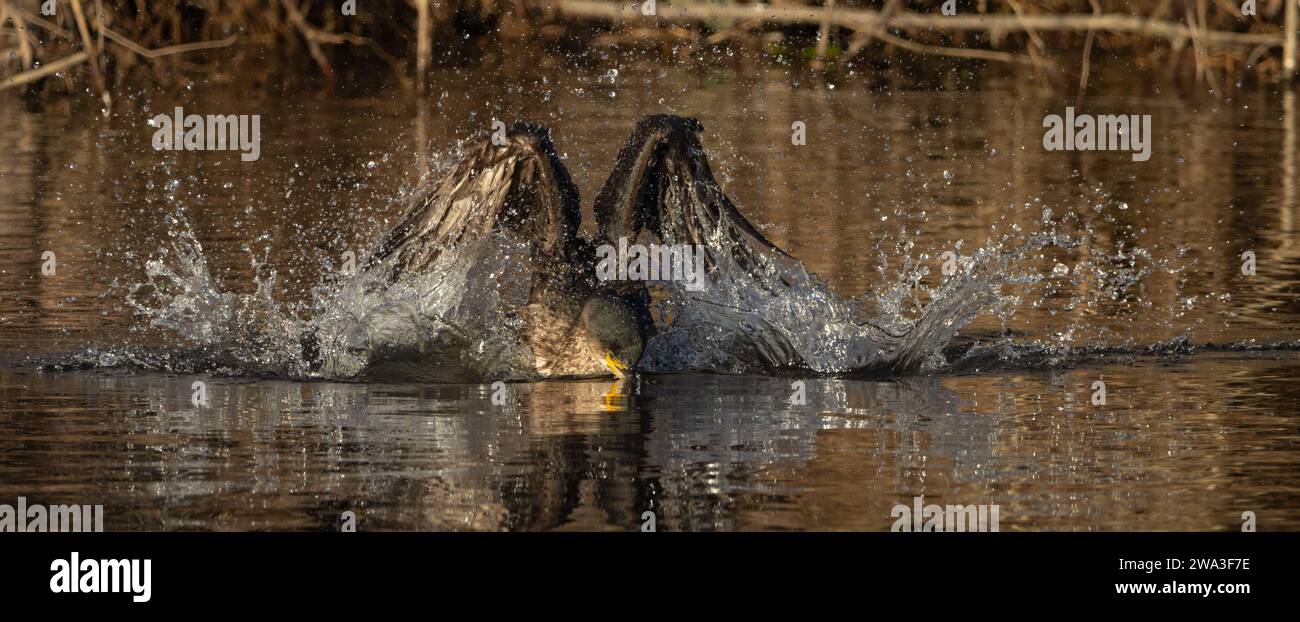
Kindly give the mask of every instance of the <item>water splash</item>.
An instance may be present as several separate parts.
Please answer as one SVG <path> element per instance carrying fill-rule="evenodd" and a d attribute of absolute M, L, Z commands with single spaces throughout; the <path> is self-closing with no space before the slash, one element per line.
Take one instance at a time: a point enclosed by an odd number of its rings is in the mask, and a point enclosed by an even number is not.
<path fill-rule="evenodd" d="M 127 301 L 153 327 L 170 331 L 185 351 L 185 368 L 204 368 L 227 373 L 334 379 L 458 380 L 492 378 L 527 378 L 532 367 L 531 354 L 524 346 L 517 312 L 526 302 L 527 243 L 501 234 L 448 249 L 429 271 L 394 278 L 391 264 L 379 262 L 357 273 L 329 276 L 313 289 L 310 303 L 283 305 L 275 297 L 277 272 L 253 257 L 255 292 L 244 294 L 227 291 L 212 277 L 201 245 L 182 213 L 169 217 L 173 237 L 165 253 L 146 264 L 147 281 L 132 288 Z M 175 359 L 127 353 L 112 356 L 96 353 L 96 363 L 149 365 Z"/>
<path fill-rule="evenodd" d="M 1066 237 L 1041 234 L 1025 237 L 1013 248 L 1010 235 L 959 259 L 960 269 L 932 290 L 921 285 L 929 269 L 908 257 L 893 280 L 881 280 L 872 294 L 851 301 L 836 294 L 820 279 L 791 258 L 770 254 L 761 255 L 759 270 L 745 270 L 734 259 L 729 247 L 735 243 L 724 236 L 713 236 L 710 246 L 711 263 L 717 266 L 708 287 L 696 292 L 674 283 L 662 287 L 659 317 L 668 319 L 663 330 L 649 343 L 644 364 L 651 371 L 706 370 L 736 373 L 773 371 L 781 367 L 808 369 L 821 373 L 937 371 L 946 365 L 942 350 L 962 327 L 983 313 L 1009 314 L 1020 298 L 1002 293 L 1004 284 L 1035 284 L 1041 275 L 1016 271 L 1015 262 L 1047 246 L 1069 246 L 1073 241 Z M 882 252 L 880 273 L 887 273 L 887 260 Z M 864 310 L 874 305 L 874 315 Z"/>
<path fill-rule="evenodd" d="M 971 253 L 956 244 L 958 270 L 930 285 L 931 255 L 917 252 L 915 239 L 905 229 L 876 245 L 878 281 L 872 292 L 853 299 L 842 298 L 793 257 L 762 253 L 746 267 L 737 262 L 732 240 L 718 233 L 708 240 L 709 285 L 699 292 L 673 282 L 653 286 L 658 333 L 648 342 L 641 365 L 652 373 L 695 370 L 731 373 L 769 373 L 795 368 L 823 374 L 874 373 L 942 373 L 974 368 L 1055 366 L 1123 353 L 1179 356 L 1191 347 L 1186 333 L 1159 344 L 1113 343 L 1106 328 L 1089 322 L 1087 313 L 1062 313 L 1063 326 L 1049 334 L 1018 338 L 1007 326 L 1019 310 L 1055 303 L 1065 310 L 1096 309 L 1107 301 L 1131 298 L 1142 308 L 1141 290 L 1155 274 L 1175 276 L 1184 268 L 1141 248 L 1105 249 L 1071 212 L 1059 219 L 1045 208 L 1036 233 L 1024 233 L 1014 224 Z M 427 272 L 395 276 L 391 266 L 379 263 L 357 274 L 328 277 L 313 289 L 310 302 L 287 306 L 276 299 L 277 272 L 250 250 L 255 286 L 251 293 L 226 292 L 212 276 L 204 252 L 183 213 L 169 217 L 169 245 L 146 266 L 147 281 L 132 288 L 127 301 L 151 326 L 169 331 L 178 341 L 167 353 L 91 349 L 72 364 L 93 367 L 132 365 L 176 371 L 202 369 L 222 373 L 350 380 L 459 381 L 536 378 L 519 311 L 528 304 L 529 262 L 526 242 L 502 234 L 447 249 Z M 1004 329 L 996 335 L 962 339 L 961 330 L 979 317 L 993 317 Z M 1043 261 L 1048 248 L 1062 258 Z M 1171 326 L 1180 310 L 1170 309 Z"/>
<path fill-rule="evenodd" d="M 501 235 L 460 245 L 444 252 L 427 272 L 392 278 L 392 264 L 380 263 L 354 277 L 317 288 L 314 318 L 311 329 L 319 345 L 319 368 L 314 372 L 325 378 L 410 379 L 439 380 L 505 378 L 530 378 L 533 366 L 531 353 L 526 347 L 518 312 L 528 303 L 528 261 L 528 245 L 524 241 Z"/>
<path fill-rule="evenodd" d="M 248 295 L 224 291 L 212 276 L 202 247 L 182 211 L 168 217 L 170 243 L 162 255 L 146 263 L 147 282 L 131 287 L 127 303 L 149 321 L 149 325 L 169 331 L 184 345 L 189 347 L 189 359 L 206 362 L 206 366 L 253 374 L 304 375 L 308 367 L 301 342 L 305 321 L 298 319 L 294 309 L 282 307 L 274 296 L 277 272 L 267 266 L 265 258 L 251 257 L 256 291 Z"/>

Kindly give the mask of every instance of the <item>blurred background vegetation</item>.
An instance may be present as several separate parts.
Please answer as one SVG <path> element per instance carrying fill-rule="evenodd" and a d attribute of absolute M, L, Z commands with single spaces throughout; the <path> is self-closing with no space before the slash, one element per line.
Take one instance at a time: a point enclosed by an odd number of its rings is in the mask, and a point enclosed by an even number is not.
<path fill-rule="evenodd" d="M 1175 0 L 778 0 L 765 4 L 720 0 L 660 0 L 641 3 L 597 0 L 0 0 L 0 90 L 21 88 L 29 101 L 82 92 L 104 97 L 117 89 L 228 82 L 246 89 L 371 85 L 421 91 L 429 71 L 440 66 L 590 63 L 611 59 L 718 64 L 778 64 L 826 72 L 911 72 L 940 56 L 977 64 L 1020 66 L 1066 88 L 1085 84 L 1091 61 L 1130 63 L 1133 73 L 1206 83 L 1215 92 L 1247 83 L 1271 83 L 1290 78 L 1285 57 L 1294 58 L 1295 0 Z"/>

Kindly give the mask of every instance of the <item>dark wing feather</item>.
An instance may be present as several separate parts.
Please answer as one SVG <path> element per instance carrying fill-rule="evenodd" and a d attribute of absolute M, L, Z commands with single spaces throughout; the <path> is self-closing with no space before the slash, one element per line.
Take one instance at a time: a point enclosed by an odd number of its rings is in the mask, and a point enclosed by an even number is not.
<path fill-rule="evenodd" d="M 772 287 L 764 266 L 772 261 L 784 263 L 795 260 L 768 240 L 739 212 L 715 179 L 697 136 L 704 129 L 696 119 L 657 114 L 641 120 L 619 153 L 615 167 L 596 199 L 595 212 L 600 239 L 614 244 L 620 236 L 635 239 L 643 230 L 655 234 L 663 243 L 699 245 L 707 249 L 706 259 L 711 270 L 718 257 L 714 255 L 723 251 L 717 240 L 730 241 L 724 246 L 738 265 L 753 277 Z"/>
<path fill-rule="evenodd" d="M 393 275 L 427 268 L 444 250 L 466 241 L 483 237 L 495 231 L 513 231 L 536 244 L 535 251 L 548 256 L 566 259 L 573 250 L 581 218 L 577 190 L 558 156 L 545 127 L 528 124 L 516 124 L 507 131 L 503 144 L 496 145 L 488 137 L 478 141 L 442 180 L 421 195 L 400 222 L 383 237 L 370 257 L 368 266 L 395 258 Z"/>
<path fill-rule="evenodd" d="M 706 273 L 716 278 L 719 264 L 729 257 L 739 270 L 731 272 L 731 278 L 749 278 L 754 284 L 775 297 L 789 290 L 795 278 L 808 278 L 802 264 L 769 241 L 736 208 L 715 179 L 697 135 L 704 130 L 698 120 L 667 115 L 643 118 L 619 153 L 614 170 L 598 194 L 594 210 L 601 242 L 615 244 L 621 236 L 635 241 L 643 232 L 655 235 L 662 243 L 694 245 L 704 250 Z M 744 309 L 717 308 L 713 310 L 734 328 L 725 347 L 736 362 L 735 370 L 797 368 L 803 364 L 799 354 L 783 333 Z"/>

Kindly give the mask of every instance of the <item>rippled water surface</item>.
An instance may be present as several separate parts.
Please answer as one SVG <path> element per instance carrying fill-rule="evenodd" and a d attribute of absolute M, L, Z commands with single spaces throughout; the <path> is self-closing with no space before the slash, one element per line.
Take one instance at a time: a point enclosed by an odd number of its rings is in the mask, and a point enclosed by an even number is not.
<path fill-rule="evenodd" d="M 1095 111 L 1153 115 L 1153 157 L 1141 164 L 1117 153 L 1044 153 L 1041 120 L 1074 104 L 1023 79 L 990 79 L 974 90 L 923 92 L 791 80 L 785 72 L 585 69 L 534 75 L 447 71 L 427 101 L 400 94 L 247 96 L 229 90 L 134 94 L 107 115 L 62 101 L 30 113 L 14 97 L 0 98 L 0 501 L 103 503 L 107 529 L 333 529 L 343 511 L 357 511 L 362 529 L 637 529 L 644 511 L 655 511 L 660 530 L 889 529 L 893 505 L 920 495 L 936 503 L 999 504 L 1002 530 L 1236 530 L 1249 510 L 1263 530 L 1300 529 L 1300 247 L 1296 240 L 1296 104 L 1292 96 L 1242 90 L 1225 101 L 1102 79 L 1087 105 Z M 136 314 L 127 296 L 188 222 L 222 291 L 248 293 L 274 273 L 273 294 L 282 303 L 302 302 L 346 250 L 361 253 L 400 213 L 422 174 L 440 171 L 455 145 L 498 120 L 531 119 L 548 125 L 589 209 L 622 141 L 639 115 L 666 111 L 699 117 L 718 180 L 754 223 L 846 298 L 877 304 L 882 285 L 913 281 L 915 294 L 896 311 L 911 316 L 940 282 L 940 256 L 1034 234 L 1067 235 L 1073 243 L 1034 250 L 1014 267 L 1003 304 L 964 327 L 935 373 L 899 378 L 653 374 L 613 396 L 608 381 L 510 383 L 499 406 L 490 385 L 340 383 L 114 366 L 58 371 L 43 362 L 120 356 L 121 348 L 182 353 L 185 343 Z M 261 160 L 244 164 L 235 153 L 159 153 L 150 148 L 149 116 L 180 106 L 197 114 L 262 114 Z M 190 403 L 195 380 L 207 383 L 207 407 Z M 807 146 L 791 145 L 790 126 L 807 123 Z M 1257 274 L 1241 274 L 1242 252 L 1256 254 Z M 793 382 L 803 380 L 807 404 L 791 405 Z M 45 251 L 56 253 L 56 274 L 41 276 Z M 1092 403 L 1097 380 L 1106 384 L 1106 404 Z"/>

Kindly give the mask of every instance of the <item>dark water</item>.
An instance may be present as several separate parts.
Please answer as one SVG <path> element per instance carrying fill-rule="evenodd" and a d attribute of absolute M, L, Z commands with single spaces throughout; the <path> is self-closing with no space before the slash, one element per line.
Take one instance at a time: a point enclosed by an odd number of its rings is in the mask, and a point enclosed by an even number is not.
<path fill-rule="evenodd" d="M 1153 115 L 1152 159 L 1133 163 L 1125 153 L 1043 152 L 1042 118 L 1075 103 L 1021 78 L 988 79 L 976 90 L 922 92 L 792 80 L 784 71 L 600 70 L 527 73 L 447 72 L 427 101 L 400 94 L 268 97 L 215 88 L 122 97 L 109 115 L 61 101 L 33 114 L 11 95 L 0 100 L 0 474 L 0 501 L 103 503 L 107 529 L 335 529 L 342 511 L 356 511 L 362 529 L 636 529 L 649 509 L 662 530 L 795 529 L 889 529 L 891 507 L 923 494 L 930 503 L 999 504 L 1002 530 L 1236 530 L 1249 510 L 1263 531 L 1300 528 L 1300 352 L 1261 345 L 1300 340 L 1300 246 L 1296 242 L 1296 116 L 1294 96 L 1244 90 L 1223 101 L 1102 78 L 1086 105 L 1091 112 Z M 1020 354 L 924 376 L 873 380 L 676 374 L 650 376 L 611 399 L 609 382 L 510 383 L 505 405 L 493 405 L 489 385 L 385 385 L 178 374 L 135 370 L 50 371 L 37 362 L 95 347 L 180 347 L 169 332 L 151 328 L 124 301 L 177 230 L 165 217 L 179 211 L 193 227 L 218 282 L 230 292 L 253 290 L 255 256 L 276 273 L 276 297 L 301 301 L 344 250 L 358 253 L 399 214 L 410 187 L 461 139 L 486 130 L 494 119 L 533 118 L 550 126 L 588 208 L 623 138 L 639 115 L 666 111 L 699 116 L 719 180 L 753 222 L 846 297 L 867 294 L 913 264 L 931 268 L 921 282 L 936 285 L 943 250 L 972 251 L 1003 235 L 1043 231 L 1076 235 L 1085 244 L 1036 252 L 1025 266 L 1049 278 L 1006 292 L 1008 309 L 963 328 L 958 344 L 1007 345 Z M 177 106 L 197 114 L 262 114 L 261 160 L 241 163 L 236 152 L 154 152 L 147 118 Z M 1234 349 L 1147 356 L 1145 346 L 1232 343 Z M 208 407 L 190 404 L 193 381 L 207 382 Z M 790 145 L 792 122 L 808 124 L 807 146 Z M 807 404 L 790 404 L 795 380 L 806 382 Z M 1239 271 L 1246 249 L 1258 257 L 1254 277 Z M 41 276 L 44 251 L 56 253 L 57 273 Z M 1106 404 L 1092 405 L 1093 381 L 1106 382 Z M 1079 357 L 1077 347 L 1109 346 L 1106 357 Z"/>

